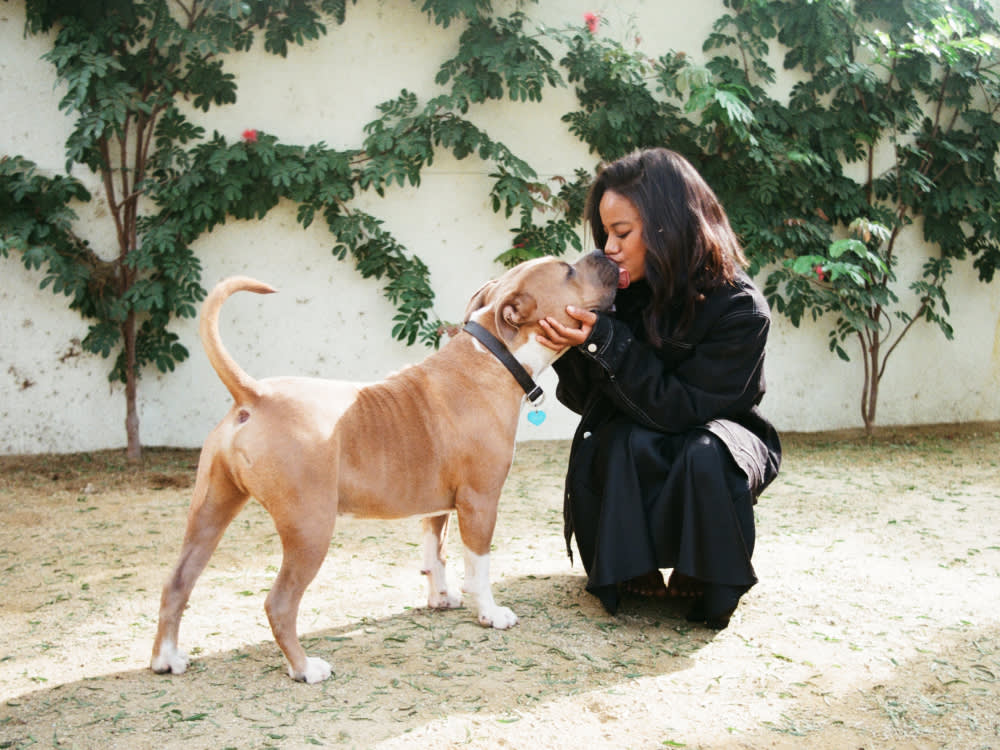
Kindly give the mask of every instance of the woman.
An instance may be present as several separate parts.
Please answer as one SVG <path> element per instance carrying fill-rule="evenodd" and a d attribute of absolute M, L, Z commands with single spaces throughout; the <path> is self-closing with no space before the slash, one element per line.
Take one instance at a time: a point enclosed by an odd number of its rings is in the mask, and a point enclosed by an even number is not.
<path fill-rule="evenodd" d="M 763 364 L 771 314 L 763 297 L 744 272 L 746 260 L 723 209 L 709 186 L 685 158 L 664 148 L 636 152 L 604 167 L 590 189 L 586 215 L 597 247 L 620 266 L 620 281 L 613 314 L 570 309 L 581 328 L 569 328 L 550 318 L 544 321 L 540 342 L 552 348 L 573 347 L 554 365 L 559 376 L 558 399 L 583 416 L 573 441 L 566 481 L 564 515 L 568 553 L 573 535 L 589 578 L 587 588 L 615 614 L 621 592 L 657 596 L 691 596 L 693 605 L 687 619 L 718 629 L 727 626 L 740 598 L 757 580 L 751 560 L 755 539 L 753 503 L 778 472 L 781 446 L 776 431 L 757 409 L 765 390 Z M 660 569 L 673 568 L 669 584 L 664 583 Z"/>

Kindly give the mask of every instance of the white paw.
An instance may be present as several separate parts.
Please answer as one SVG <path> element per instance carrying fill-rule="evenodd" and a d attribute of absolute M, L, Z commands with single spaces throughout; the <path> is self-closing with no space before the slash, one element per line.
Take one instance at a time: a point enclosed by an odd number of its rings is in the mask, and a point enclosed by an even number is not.
<path fill-rule="evenodd" d="M 462 597 L 455 595 L 448 591 L 443 591 L 430 594 L 428 601 L 428 607 L 432 609 L 451 609 L 460 608 L 462 604 Z"/>
<path fill-rule="evenodd" d="M 188 665 L 188 658 L 186 654 L 178 649 L 172 642 L 164 641 L 161 646 L 158 653 L 154 655 L 151 661 L 151 669 L 158 674 L 166 673 L 181 674 L 185 672 Z"/>
<path fill-rule="evenodd" d="M 517 624 L 518 619 L 515 613 L 511 609 L 504 607 L 496 606 L 489 609 L 480 611 L 478 619 L 481 625 L 498 629 L 507 629 Z"/>
<path fill-rule="evenodd" d="M 330 677 L 332 673 L 332 669 L 331 665 L 321 658 L 315 657 L 306 657 L 306 669 L 300 674 L 298 674 L 289 666 L 288 671 L 289 675 L 295 680 L 305 682 L 311 684 L 323 681 Z"/>

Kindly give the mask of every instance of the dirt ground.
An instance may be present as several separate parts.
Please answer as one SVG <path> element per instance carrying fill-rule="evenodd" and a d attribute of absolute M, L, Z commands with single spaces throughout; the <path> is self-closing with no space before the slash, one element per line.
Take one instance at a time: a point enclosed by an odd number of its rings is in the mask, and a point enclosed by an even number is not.
<path fill-rule="evenodd" d="M 495 597 L 521 617 L 518 627 L 502 632 L 481 628 L 470 610 L 427 611 L 418 523 L 343 520 L 324 566 L 305 596 L 299 623 L 308 652 L 334 664 L 334 677 L 315 686 L 289 680 L 262 611 L 264 597 L 281 559 L 268 516 L 254 503 L 235 521 L 197 586 L 181 629 L 181 646 L 194 657 L 187 674 L 159 676 L 147 670 L 161 586 L 177 554 L 196 461 L 193 451 L 149 450 L 142 469 L 127 467 L 121 452 L 0 459 L 0 748 L 302 748 L 314 746 L 373 748 L 855 748 L 1000 748 L 1000 424 L 885 431 L 873 444 L 853 434 L 786 436 L 784 472 L 757 505 L 758 541 L 754 560 L 761 581 L 744 599 L 729 629 L 718 633 L 688 626 L 681 604 L 628 599 L 617 618 L 604 613 L 565 554 L 561 530 L 561 483 L 568 447 L 564 441 L 523 443 L 504 491 L 492 562 Z M 457 532 L 449 542 L 452 582 L 459 583 L 461 556 Z"/>

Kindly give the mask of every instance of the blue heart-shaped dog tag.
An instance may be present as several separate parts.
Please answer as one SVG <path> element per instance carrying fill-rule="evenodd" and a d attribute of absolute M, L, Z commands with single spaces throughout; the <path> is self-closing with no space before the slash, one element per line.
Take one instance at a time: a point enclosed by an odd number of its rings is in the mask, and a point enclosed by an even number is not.
<path fill-rule="evenodd" d="M 546 412 L 537 409 L 528 412 L 527 418 L 530 423 L 536 426 L 542 425 L 546 418 Z"/>

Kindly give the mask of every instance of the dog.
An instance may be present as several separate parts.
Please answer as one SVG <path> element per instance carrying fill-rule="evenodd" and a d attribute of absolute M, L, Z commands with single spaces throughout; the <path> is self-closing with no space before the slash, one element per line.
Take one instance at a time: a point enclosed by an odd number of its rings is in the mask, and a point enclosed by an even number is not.
<path fill-rule="evenodd" d="M 330 677 L 332 667 L 321 658 L 306 655 L 297 635 L 298 608 L 305 590 L 325 560 L 338 514 L 380 519 L 421 517 L 430 609 L 461 607 L 461 597 L 448 588 L 445 564 L 445 544 L 451 511 L 455 511 L 464 548 L 464 592 L 475 599 L 479 623 L 503 630 L 517 624 L 516 614 L 494 602 L 489 579 L 489 555 L 500 493 L 512 463 L 517 425 L 526 389 L 494 352 L 463 329 L 433 354 L 373 385 L 302 377 L 251 378 L 222 346 L 218 320 L 223 302 L 236 291 L 275 292 L 270 286 L 247 277 L 231 277 L 214 286 L 203 305 L 199 331 L 208 359 L 235 402 L 203 444 L 180 556 L 163 588 L 150 668 L 157 673 L 184 673 L 189 659 L 177 646 L 180 621 L 191 592 L 227 527 L 252 495 L 271 515 L 282 545 L 282 565 L 264 604 L 272 632 L 286 659 L 289 677 L 312 684 Z M 530 380 L 561 356 L 536 341 L 540 320 L 550 316 L 571 327 L 580 325 L 565 312 L 568 305 L 595 310 L 609 310 L 617 287 L 618 267 L 598 251 L 571 264 L 549 257 L 524 262 L 481 287 L 467 304 L 465 324 L 487 330 Z"/>

